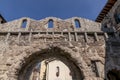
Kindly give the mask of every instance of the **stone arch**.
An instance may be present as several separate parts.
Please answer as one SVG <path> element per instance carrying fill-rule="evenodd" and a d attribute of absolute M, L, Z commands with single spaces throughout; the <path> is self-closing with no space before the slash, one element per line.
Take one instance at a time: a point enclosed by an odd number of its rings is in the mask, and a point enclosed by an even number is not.
<path fill-rule="evenodd" d="M 30 19 L 26 17 L 24 17 L 20 19 L 19 26 L 21 28 L 25 28 L 23 29 L 28 30 L 30 23 Z"/>
<path fill-rule="evenodd" d="M 81 28 L 81 24 L 79 19 L 75 18 L 74 21 L 75 27 L 77 28 Z"/>
<path fill-rule="evenodd" d="M 57 18 L 53 17 L 49 17 L 44 19 L 45 21 L 45 25 L 44 26 L 49 29 L 50 28 L 55 28 L 53 27 L 57 25 L 55 23 L 57 20 Z M 49 26 L 51 25 L 52 23 L 52 26 Z M 50 22 L 50 25 L 49 24 Z"/>
<path fill-rule="evenodd" d="M 74 28 L 81 29 L 82 27 L 83 19 L 78 17 L 74 17 L 70 19 L 71 22 L 74 27 Z"/>
<path fill-rule="evenodd" d="M 49 19 L 48 22 L 48 28 L 53 28 L 54 26 L 54 20 L 53 19 Z"/>
<path fill-rule="evenodd" d="M 19 76 L 21 71 L 25 71 L 21 69 L 24 69 L 25 67 L 25 66 L 29 65 L 30 62 L 35 59 L 36 56 L 40 56 L 44 57 L 45 54 L 50 54 L 50 52 L 52 56 L 53 54 L 56 55 L 54 54 L 59 55 L 61 55 L 63 58 L 63 56 L 71 62 L 75 63 L 74 64 L 77 68 L 78 69 L 81 71 L 83 79 L 87 74 L 85 73 L 87 73 L 87 69 L 84 61 L 81 59 L 79 61 L 75 58 L 73 54 L 75 53 L 70 52 L 72 50 L 69 50 L 69 52 L 66 51 L 67 50 L 60 47 L 48 47 L 50 48 L 45 48 L 39 51 L 34 51 L 33 53 L 26 55 L 27 56 L 22 58 L 24 59 L 20 61 L 19 64 L 17 64 L 16 68 L 17 70 L 15 74 L 17 74 L 17 76 Z M 84 72 L 84 69 L 86 69 L 86 72 Z M 58 52 L 60 53 L 55 53 Z M 14 79 L 17 80 L 19 79 Z M 59 52 L 60 51 L 62 52 Z"/>
<path fill-rule="evenodd" d="M 23 19 L 22 22 L 21 26 L 22 28 L 26 28 L 27 26 L 28 19 L 27 21 L 27 19 Z"/>

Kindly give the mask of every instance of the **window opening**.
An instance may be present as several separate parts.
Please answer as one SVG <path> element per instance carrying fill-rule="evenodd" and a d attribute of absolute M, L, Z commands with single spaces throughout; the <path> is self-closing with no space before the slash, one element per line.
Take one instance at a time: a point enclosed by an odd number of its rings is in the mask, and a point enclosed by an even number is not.
<path fill-rule="evenodd" d="M 76 28 L 80 28 L 81 26 L 79 20 L 75 19 L 75 24 Z"/>
<path fill-rule="evenodd" d="M 57 65 L 56 70 L 56 76 L 59 77 L 60 71 L 60 69 Z"/>
<path fill-rule="evenodd" d="M 27 24 L 27 20 L 26 19 L 22 21 L 22 28 L 26 28 Z"/>
<path fill-rule="evenodd" d="M 48 28 L 53 28 L 53 20 L 51 18 L 48 22 Z"/>

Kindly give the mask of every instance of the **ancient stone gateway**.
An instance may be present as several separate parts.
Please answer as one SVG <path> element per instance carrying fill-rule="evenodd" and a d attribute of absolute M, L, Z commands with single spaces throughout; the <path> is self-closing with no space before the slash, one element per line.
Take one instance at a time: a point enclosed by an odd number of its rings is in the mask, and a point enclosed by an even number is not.
<path fill-rule="evenodd" d="M 6 21 L 0 14 L 0 80 L 120 80 L 120 0 L 108 0 L 108 1 L 96 20 L 96 22 L 87 19 L 76 17 L 64 20 L 59 18 L 53 17 L 48 17 L 44 19 L 38 20 L 31 19 L 26 17 L 11 21 L 12 22 L 6 22 Z"/>
<path fill-rule="evenodd" d="M 41 20 L 35 20 L 28 18 L 25 17 L 20 19 L 9 22 L 2 24 L 0 24 L 0 59 L 0 80 L 104 80 L 105 77 L 104 70 L 105 61 L 106 49 L 105 50 L 106 45 L 105 40 L 107 40 L 109 36 L 113 35 L 108 33 L 110 32 L 103 32 L 101 29 L 101 24 L 96 22 L 90 21 L 90 20 L 77 17 L 75 17 L 68 19 L 64 20 L 57 18 L 53 17 L 49 17 Z M 51 27 L 49 24 L 50 20 L 51 21 L 53 25 Z"/>

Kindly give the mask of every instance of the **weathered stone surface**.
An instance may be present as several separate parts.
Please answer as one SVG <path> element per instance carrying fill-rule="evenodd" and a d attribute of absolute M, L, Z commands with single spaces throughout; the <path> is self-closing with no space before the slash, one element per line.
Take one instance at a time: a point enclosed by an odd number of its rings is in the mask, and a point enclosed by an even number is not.
<path fill-rule="evenodd" d="M 82 74 L 82 77 L 84 77 L 84 80 L 96 80 L 98 79 L 103 80 L 104 76 L 105 75 L 96 76 L 97 72 L 94 72 L 91 66 L 93 60 L 94 61 L 98 61 L 101 63 L 102 67 L 101 69 L 105 68 L 104 67 L 105 61 L 105 41 L 104 32 L 101 31 L 101 24 L 89 20 L 76 17 L 69 19 L 64 20 L 57 18 L 53 17 L 49 17 L 38 21 L 27 18 L 23 18 L 10 22 L 4 24 L 0 24 L 0 31 L 1 29 L 0 38 L 0 57 L 1 55 L 0 62 L 1 66 L 0 71 L 1 80 L 8 80 L 6 79 L 13 80 L 17 80 L 21 73 L 22 68 L 24 71 L 25 64 L 26 66 L 30 64 L 31 64 L 30 61 L 34 61 L 35 58 L 39 57 L 44 58 L 45 57 L 41 57 L 44 53 L 47 56 L 52 56 L 53 54 L 57 57 L 59 57 L 59 55 L 63 55 L 63 56 L 68 58 L 71 61 L 78 67 Z M 52 19 L 54 24 L 53 28 L 48 28 L 48 23 L 50 19 Z M 80 21 L 81 27 L 77 29 L 74 20 L 77 19 Z M 21 25 L 23 20 L 27 20 L 27 23 L 26 28 L 22 28 Z M 100 74 L 104 74 L 104 72 L 103 72 Z M 102 71 L 100 70 L 99 74 L 101 72 Z"/>

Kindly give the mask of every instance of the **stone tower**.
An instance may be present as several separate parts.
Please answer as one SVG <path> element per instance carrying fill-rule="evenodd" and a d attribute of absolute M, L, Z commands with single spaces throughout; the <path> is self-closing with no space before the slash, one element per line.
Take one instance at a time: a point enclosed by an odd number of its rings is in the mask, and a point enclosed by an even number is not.
<path fill-rule="evenodd" d="M 119 80 L 120 78 L 120 44 L 119 23 L 120 22 L 119 15 L 119 9 L 120 1 L 118 0 L 108 0 L 108 1 L 96 20 L 96 21 L 97 22 L 86 19 L 77 17 L 73 17 L 69 19 L 65 19 L 65 20 L 59 18 L 53 17 L 48 17 L 44 19 L 38 20 L 31 19 L 27 17 L 22 18 L 8 22 L 6 22 L 4 18 L 0 15 L 0 20 L 2 21 L 0 25 L 0 80 Z"/>

